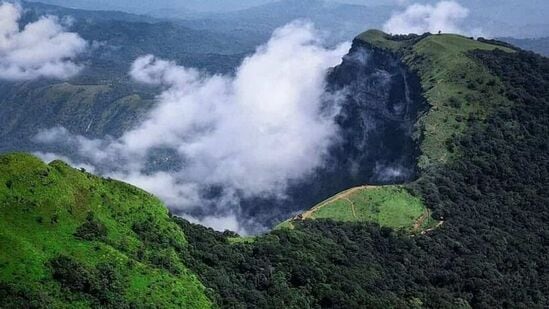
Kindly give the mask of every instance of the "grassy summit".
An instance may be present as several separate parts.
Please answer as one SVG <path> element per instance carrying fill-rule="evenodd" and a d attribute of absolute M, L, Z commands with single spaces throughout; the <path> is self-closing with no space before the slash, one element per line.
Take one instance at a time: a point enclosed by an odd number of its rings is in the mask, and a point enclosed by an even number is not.
<path fill-rule="evenodd" d="M 166 209 L 159 200 L 147 193 L 127 184 L 93 176 L 83 171 L 76 170 L 59 161 L 47 165 L 33 156 L 22 154 L 0 155 L 0 296 L 3 300 L 3 305 L 15 307 L 29 305 L 56 307 L 120 306 L 126 307 L 136 304 L 143 306 L 206 308 L 210 306 L 202 285 L 180 260 L 179 254 L 186 246 L 185 235 L 171 220 Z"/>
<path fill-rule="evenodd" d="M 424 37 L 393 37 L 377 30 L 370 30 L 359 35 L 356 39 L 373 47 L 388 50 L 401 56 L 402 61 L 412 69 L 420 78 L 425 97 L 430 105 L 430 111 L 419 121 L 417 134 L 422 136 L 420 146 L 422 153 L 419 164 L 422 169 L 446 163 L 459 156 L 452 147 L 448 147 L 448 142 L 456 136 L 462 134 L 466 128 L 470 119 L 484 119 L 489 112 L 501 102 L 508 101 L 503 95 L 503 88 L 500 80 L 468 54 L 475 50 L 493 50 L 497 48 L 509 52 L 514 51 L 504 46 L 490 44 L 454 34 L 428 35 Z"/>

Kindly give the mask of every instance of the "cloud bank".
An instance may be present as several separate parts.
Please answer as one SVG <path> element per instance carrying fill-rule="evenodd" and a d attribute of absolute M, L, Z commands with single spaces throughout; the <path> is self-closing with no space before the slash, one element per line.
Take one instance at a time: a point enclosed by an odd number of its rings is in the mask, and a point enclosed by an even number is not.
<path fill-rule="evenodd" d="M 409 6 L 403 11 L 395 13 L 383 26 L 383 30 L 388 33 L 397 34 L 407 34 L 412 33 L 421 34 L 427 32 L 437 33 L 439 31 L 447 33 L 455 33 L 462 34 L 466 32 L 460 25 L 469 14 L 469 10 L 458 3 L 454 1 L 441 1 L 433 5 L 427 4 L 413 4 Z"/>
<path fill-rule="evenodd" d="M 106 166 L 108 175 L 131 183 L 157 194 L 173 209 L 188 212 L 211 202 L 217 210 L 211 217 L 201 218 L 203 223 L 218 229 L 228 228 L 246 233 L 237 224 L 238 198 L 256 196 L 272 196 L 283 197 L 288 182 L 301 179 L 324 165 L 329 147 L 338 140 L 338 130 L 334 118 L 337 113 L 337 96 L 325 94 L 325 77 L 328 69 L 340 63 L 342 57 L 351 46 L 347 43 L 332 49 L 324 48 L 318 34 L 311 24 L 303 23 L 292 23 L 275 31 L 269 42 L 257 49 L 255 53 L 245 59 L 234 75 L 208 75 L 150 55 L 138 58 L 131 67 L 130 75 L 139 82 L 161 86 L 165 89 L 158 97 L 158 103 L 144 122 L 118 139 L 92 140 L 72 135 L 63 128 L 55 128 L 41 133 L 35 137 L 40 142 L 69 144 L 93 165 Z M 149 168 L 151 161 L 178 162 L 167 169 Z"/>
<path fill-rule="evenodd" d="M 78 34 L 66 32 L 62 21 L 53 16 L 44 16 L 20 29 L 19 23 L 22 13 L 22 9 L 19 5 L 3 1 L 0 5 L 0 79 L 9 80 L 30 80 L 43 77 L 64 79 L 73 76 L 79 72 L 81 67 L 73 61 L 77 55 L 85 51 L 87 44 Z"/>

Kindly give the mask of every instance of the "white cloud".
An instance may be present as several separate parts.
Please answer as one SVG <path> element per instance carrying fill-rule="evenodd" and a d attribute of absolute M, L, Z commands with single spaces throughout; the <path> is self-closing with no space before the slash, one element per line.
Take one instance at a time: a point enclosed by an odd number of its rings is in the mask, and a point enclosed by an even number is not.
<path fill-rule="evenodd" d="M 234 214 L 231 214 L 226 216 L 207 216 L 203 218 L 199 219 L 191 216 L 184 216 L 188 221 L 193 223 L 198 224 L 209 227 L 212 227 L 219 231 L 223 231 L 227 230 L 231 231 L 236 232 L 241 235 L 246 235 L 250 233 L 244 229 L 243 229 L 238 219 Z"/>
<path fill-rule="evenodd" d="M 427 32 L 435 33 L 439 31 L 447 33 L 458 33 L 463 34 L 465 31 L 461 28 L 461 24 L 465 18 L 469 16 L 469 10 L 458 3 L 454 1 L 440 1 L 434 5 L 426 4 L 413 4 L 409 6 L 403 11 L 395 13 L 384 25 L 383 31 L 394 34 L 407 34 L 412 33 L 421 34 Z"/>
<path fill-rule="evenodd" d="M 86 170 L 91 173 L 95 173 L 96 171 L 94 166 L 89 164 L 80 163 L 76 163 L 71 160 L 70 158 L 53 153 L 43 152 L 34 152 L 33 154 L 38 157 L 45 162 L 49 163 L 56 160 L 60 160 L 76 168 L 82 168 Z"/>
<path fill-rule="evenodd" d="M 50 143 L 58 141 L 70 144 L 79 150 L 81 156 L 100 166 L 110 165 L 106 174 L 132 183 L 156 194 L 172 208 L 187 211 L 207 204 L 200 192 L 213 186 L 223 188 L 222 193 L 212 202 L 220 213 L 213 217 L 202 218 L 203 223 L 222 229 L 229 228 L 240 230 L 235 224 L 238 212 L 238 196 L 275 196 L 282 197 L 289 181 L 301 179 L 324 164 L 328 149 L 339 137 L 334 119 L 337 109 L 336 98 L 325 93 L 325 76 L 328 69 L 338 64 L 350 46 L 347 42 L 334 49 L 325 49 L 312 25 L 304 23 L 292 23 L 275 31 L 270 41 L 244 60 L 234 76 L 218 75 L 211 76 L 150 55 L 138 58 L 130 69 L 130 75 L 140 82 L 160 85 L 165 88 L 158 98 L 158 103 L 143 123 L 116 140 L 91 140 L 71 135 L 64 129 L 57 128 L 38 134 L 37 140 Z M 145 172 L 149 155 L 156 149 L 172 149 L 183 163 L 181 169 L 158 172 Z"/>
<path fill-rule="evenodd" d="M 20 29 L 19 23 L 22 13 L 22 9 L 19 5 L 3 1 L 0 5 L 0 79 L 11 80 L 29 80 L 44 77 L 64 79 L 73 76 L 79 72 L 81 67 L 73 61 L 77 55 L 85 51 L 87 44 L 78 34 L 66 32 L 64 27 L 57 17 L 51 16 L 44 16 Z"/>

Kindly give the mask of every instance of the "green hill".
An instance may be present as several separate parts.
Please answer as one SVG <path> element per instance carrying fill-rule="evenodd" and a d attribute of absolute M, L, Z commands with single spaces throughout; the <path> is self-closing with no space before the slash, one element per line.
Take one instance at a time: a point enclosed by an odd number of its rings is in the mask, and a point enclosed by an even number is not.
<path fill-rule="evenodd" d="M 188 307 L 205 308 L 211 306 L 202 285 L 180 260 L 178 254 L 187 244 L 184 234 L 171 220 L 166 209 L 156 198 L 134 187 L 118 182 L 93 176 L 83 171 L 76 170 L 59 161 L 47 165 L 36 158 L 23 154 L 0 155 L 0 263 L 0 295 L 2 299 L 2 306 L 23 307 L 30 305 L 57 308 L 65 307 L 116 306 Z"/>
<path fill-rule="evenodd" d="M 430 107 L 416 127 L 417 142 L 422 151 L 421 176 L 414 182 L 404 185 L 405 191 L 389 186 L 372 192 L 365 188 L 341 193 L 283 225 L 290 228 L 282 228 L 250 241 L 235 241 L 233 236 L 209 232 L 198 226 L 180 222 L 192 244 L 190 263 L 208 286 L 218 291 L 217 302 L 229 308 L 239 305 L 265 308 L 282 303 L 289 308 L 485 308 L 518 307 L 543 308 L 549 306 L 549 264 L 548 260 L 549 184 L 549 59 L 521 50 L 512 50 L 498 42 L 481 42 L 453 35 L 402 36 L 392 37 L 373 30 L 360 36 L 354 45 L 370 52 L 377 50 L 397 57 L 417 74 Z M 419 209 L 428 209 L 434 220 L 443 219 L 445 223 L 427 233 L 415 233 L 389 228 L 385 216 L 398 208 L 416 213 L 400 226 L 412 226 Z M 314 220 L 300 220 L 310 215 Z"/>

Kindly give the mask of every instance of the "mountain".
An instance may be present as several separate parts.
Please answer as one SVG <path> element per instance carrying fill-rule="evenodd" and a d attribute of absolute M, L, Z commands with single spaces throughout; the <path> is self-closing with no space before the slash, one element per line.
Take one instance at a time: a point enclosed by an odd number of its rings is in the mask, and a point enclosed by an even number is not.
<path fill-rule="evenodd" d="M 142 16 L 116 12 L 74 10 L 48 5 L 29 3 L 22 19 L 22 23 L 28 23 L 45 14 L 55 15 L 61 18 L 70 17 L 74 20 L 70 30 L 76 32 L 91 45 L 90 50 L 77 60 L 86 67 L 77 77 L 64 81 L 45 79 L 21 82 L 7 81 L 0 81 L 0 151 L 17 150 L 35 151 L 31 138 L 40 130 L 59 125 L 65 126 L 74 132 L 91 137 L 117 136 L 137 123 L 153 104 L 153 100 L 158 90 L 135 83 L 128 77 L 128 70 L 137 57 L 150 54 L 173 60 L 182 65 L 196 68 L 213 73 L 231 73 L 247 53 L 254 50 L 257 42 L 232 37 L 227 34 L 217 33 L 205 30 L 195 30 L 171 23 Z"/>
<path fill-rule="evenodd" d="M 404 11 L 406 7 L 397 5 L 397 1 L 373 1 L 287 0 L 278 0 L 247 8 L 226 12 L 194 14 L 184 11 L 163 9 L 150 11 L 151 16 L 162 18 L 180 19 L 182 24 L 192 28 L 219 31 L 228 31 L 228 33 L 243 33 L 265 38 L 276 28 L 286 24 L 296 19 L 309 20 L 326 33 L 330 43 L 336 43 L 346 40 L 366 28 L 381 28 L 394 13 Z M 549 7 L 545 0 L 538 0 L 525 2 L 513 0 L 497 1 L 458 1 L 461 5 L 469 10 L 469 15 L 462 23 L 469 32 L 492 37 L 506 37 L 529 38 L 546 37 L 549 33 L 549 26 L 545 17 L 549 11 Z M 415 1 L 416 4 L 435 4 L 440 1 Z"/>
<path fill-rule="evenodd" d="M 78 6 L 72 6 L 67 4 L 63 5 L 53 5 L 57 1 L 52 1 L 49 3 L 46 1 L 37 2 L 31 1 L 22 1 L 24 7 L 31 10 L 26 12 L 27 19 L 32 19 L 33 17 L 46 15 L 63 16 L 69 16 L 76 19 L 85 19 L 97 21 L 117 20 L 131 22 L 153 22 L 158 20 L 149 16 L 132 14 L 119 10 L 114 9 L 107 5 L 98 7 L 96 10 L 77 9 Z M 23 23 L 25 23 L 25 16 L 23 19 Z"/>
<path fill-rule="evenodd" d="M 224 13 L 214 14 L 204 17 L 184 20 L 180 20 L 181 24 L 191 28 L 215 31 L 227 31 L 231 33 L 238 33 L 242 32 L 258 36 L 265 39 L 269 37 L 273 30 L 295 20 L 305 20 L 313 22 L 315 26 L 325 32 L 330 43 L 338 43 L 346 40 L 367 27 L 380 27 L 390 16 L 393 8 L 387 5 L 383 6 L 369 6 L 330 2 L 319 0 L 282 0 L 242 10 Z"/>
<path fill-rule="evenodd" d="M 217 12 L 243 9 L 263 4 L 272 0 L 185 0 L 187 1 L 170 0 L 142 1 L 138 3 L 131 0 L 113 0 L 109 1 L 105 0 L 30 0 L 54 5 L 86 10 L 117 10 L 140 14 L 146 13 L 154 10 L 158 10 L 158 8 L 170 10 L 184 10 L 187 12 Z"/>
<path fill-rule="evenodd" d="M 390 36 L 379 31 L 368 31 L 355 38 L 352 49 L 341 65 L 333 69 L 328 80 L 331 88 L 347 87 L 353 90 L 345 100 L 343 109 L 376 111 L 380 122 L 389 127 L 401 122 L 405 128 L 380 130 L 417 146 L 417 151 L 406 156 L 417 165 L 415 175 L 399 186 L 361 187 L 342 192 L 270 233 L 253 237 L 240 237 L 231 231 L 219 232 L 168 215 L 155 198 L 133 187 L 73 169 L 58 161 L 47 165 L 25 154 L 4 155 L 0 159 L 0 283 L 0 297 L 11 307 L 84 306 L 139 306 L 150 302 L 162 307 L 205 306 L 213 305 L 224 308 L 346 308 L 431 307 L 442 308 L 547 307 L 549 291 L 549 232 L 546 227 L 549 220 L 549 140 L 549 59 L 497 41 L 471 39 L 455 35 Z M 362 121 L 362 113 L 349 113 L 339 121 L 351 123 Z M 401 106 L 420 107 L 419 102 L 426 105 L 407 114 Z M 410 150 L 405 146 L 393 145 L 390 149 Z M 350 129 L 347 136 L 358 139 Z"/>
<path fill-rule="evenodd" d="M 530 50 L 544 56 L 549 57 L 549 37 L 544 38 L 528 39 L 504 38 L 499 39 L 526 50 Z"/>

